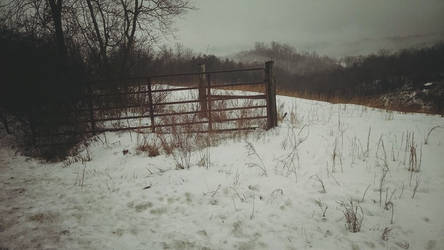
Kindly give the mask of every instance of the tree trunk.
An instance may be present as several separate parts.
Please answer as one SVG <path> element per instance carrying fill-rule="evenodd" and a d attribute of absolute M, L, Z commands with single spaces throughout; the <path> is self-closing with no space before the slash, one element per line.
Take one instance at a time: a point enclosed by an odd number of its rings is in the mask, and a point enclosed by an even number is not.
<path fill-rule="evenodd" d="M 97 40 L 98 40 L 100 53 L 101 57 L 101 64 L 104 65 L 107 63 L 107 59 L 106 48 L 99 29 L 95 14 L 94 15 L 94 10 L 90 0 L 86 0 L 92 21 L 93 22 L 94 30 L 95 31 Z"/>
<path fill-rule="evenodd" d="M 127 41 L 123 45 L 123 57 L 122 61 L 121 70 L 122 74 L 125 75 L 129 73 L 129 66 L 128 64 L 129 58 L 134 47 L 136 28 L 137 30 L 137 23 L 139 16 L 141 10 L 143 6 L 143 1 L 140 2 L 137 0 L 134 1 L 134 9 L 130 10 L 130 8 L 127 3 L 121 0 L 121 4 L 124 11 L 124 18 L 126 23 L 124 31 L 124 35 Z"/>
<path fill-rule="evenodd" d="M 57 47 L 59 55 L 61 61 L 65 61 L 67 53 L 62 25 L 62 8 L 63 0 L 48 0 L 50 5 L 52 17 L 54 25 L 56 42 Z"/>

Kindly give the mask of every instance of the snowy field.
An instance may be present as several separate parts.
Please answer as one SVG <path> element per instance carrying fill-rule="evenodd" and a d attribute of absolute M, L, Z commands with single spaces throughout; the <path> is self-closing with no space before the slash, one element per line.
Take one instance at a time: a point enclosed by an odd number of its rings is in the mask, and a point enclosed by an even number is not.
<path fill-rule="evenodd" d="M 106 133 L 81 153 L 85 160 L 89 154 L 92 160 L 83 162 L 73 160 L 49 164 L 23 156 L 16 152 L 13 138 L 2 134 L 0 145 L 0 249 L 341 249 L 444 249 L 444 128 L 438 127 L 429 132 L 434 126 L 444 126 L 444 118 L 430 115 L 390 112 L 354 105 L 334 104 L 278 96 L 279 112 L 288 114 L 278 127 L 269 131 L 254 132 L 244 136 L 225 140 L 217 145 L 192 152 L 190 169 L 177 170 L 174 157 L 163 155 L 150 157 L 136 150 L 140 137 L 135 133 Z M 344 214 L 351 204 L 361 226 L 359 232 L 348 226 Z"/>

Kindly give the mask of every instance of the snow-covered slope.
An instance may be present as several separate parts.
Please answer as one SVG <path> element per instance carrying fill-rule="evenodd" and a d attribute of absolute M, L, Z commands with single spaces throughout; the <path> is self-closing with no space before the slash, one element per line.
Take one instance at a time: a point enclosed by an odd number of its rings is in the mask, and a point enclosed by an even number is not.
<path fill-rule="evenodd" d="M 246 136 L 226 140 L 215 146 L 194 152 L 191 156 L 191 169 L 176 170 L 176 164 L 172 157 L 163 155 L 152 157 L 136 153 L 138 136 L 134 133 L 107 133 L 81 153 L 84 157 L 88 152 L 93 160 L 84 162 L 44 163 L 15 153 L 13 137 L 2 136 L 0 154 L 0 248 L 15 249 L 342 249 L 444 249 L 444 132 L 444 128 L 437 127 L 427 136 L 432 127 L 444 126 L 444 118 L 430 115 L 389 112 L 353 105 L 338 105 L 278 96 L 281 112 L 287 112 L 285 119 L 274 130 L 250 133 Z M 358 216 L 364 215 L 360 232 L 352 233 L 346 227 L 344 204 L 348 204 L 359 205 Z M 418 172 L 407 171 L 416 151 L 416 166 L 420 167 Z M 206 160 L 205 168 L 201 166 L 202 159 Z M 416 150 L 410 148 L 412 140 Z"/>

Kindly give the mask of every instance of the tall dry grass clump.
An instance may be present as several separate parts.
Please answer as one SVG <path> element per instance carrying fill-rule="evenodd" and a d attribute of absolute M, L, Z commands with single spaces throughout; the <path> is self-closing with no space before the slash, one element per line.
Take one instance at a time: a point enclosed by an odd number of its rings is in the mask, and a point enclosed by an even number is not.
<path fill-rule="evenodd" d="M 351 200 L 348 202 L 342 202 L 340 205 L 343 207 L 344 211 L 343 211 L 346 222 L 346 229 L 351 232 L 356 233 L 356 232 L 360 232 L 364 218 L 364 214 L 362 209 L 363 208 L 358 205 Z"/>

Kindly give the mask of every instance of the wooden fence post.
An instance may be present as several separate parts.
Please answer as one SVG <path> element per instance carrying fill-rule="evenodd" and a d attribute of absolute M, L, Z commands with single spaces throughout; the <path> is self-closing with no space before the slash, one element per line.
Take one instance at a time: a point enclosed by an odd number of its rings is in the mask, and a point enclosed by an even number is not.
<path fill-rule="evenodd" d="M 211 108 L 212 110 L 211 101 L 211 78 L 210 74 L 207 74 L 207 79 L 208 87 L 207 91 L 208 111 L 207 118 L 208 116 L 208 127 L 210 133 L 212 130 L 212 119 Z"/>
<path fill-rule="evenodd" d="M 149 108 L 151 123 L 151 128 L 153 133 L 155 132 L 154 113 L 154 107 L 152 95 L 152 85 L 151 78 L 149 78 L 148 81 L 148 92 L 149 104 Z"/>
<path fill-rule="evenodd" d="M 274 62 L 273 61 L 269 61 L 265 63 L 265 87 L 267 107 L 267 129 L 270 129 L 277 126 L 277 118 L 276 97 L 276 87 L 273 74 L 273 66 Z"/>
<path fill-rule="evenodd" d="M 201 73 L 203 73 L 199 75 L 199 93 L 200 109 L 201 113 L 200 114 L 201 118 L 203 116 L 207 116 L 207 102 L 206 83 L 206 74 L 203 74 L 206 72 L 206 68 L 205 64 L 202 64 L 200 65 L 201 69 Z"/>

